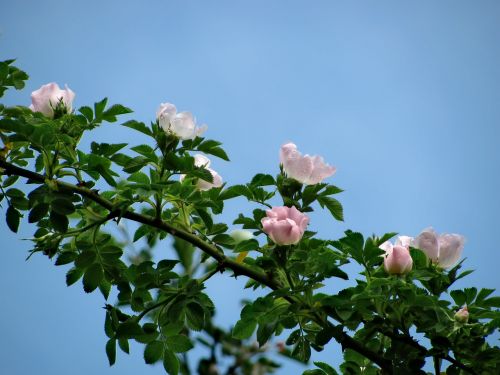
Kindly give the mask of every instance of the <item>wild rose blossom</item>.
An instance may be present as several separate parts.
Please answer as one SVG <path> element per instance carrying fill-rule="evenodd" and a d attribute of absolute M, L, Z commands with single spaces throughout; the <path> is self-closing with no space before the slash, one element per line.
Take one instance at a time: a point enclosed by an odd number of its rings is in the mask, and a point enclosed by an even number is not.
<path fill-rule="evenodd" d="M 388 241 L 385 242 L 379 247 L 387 253 L 384 256 L 384 267 L 385 271 L 389 274 L 405 274 L 411 271 L 413 264 L 413 260 L 409 252 L 409 248 L 412 238 L 407 236 L 400 236 L 396 241 L 395 245 Z"/>
<path fill-rule="evenodd" d="M 209 167 L 211 163 L 210 159 L 205 156 L 201 154 L 195 154 L 194 157 L 194 165 L 198 167 L 203 167 L 211 173 L 213 180 L 212 182 L 206 181 L 202 179 L 198 178 L 197 183 L 197 189 L 204 191 L 212 189 L 210 188 L 218 187 L 222 186 L 223 182 L 222 177 L 215 171 Z M 181 183 L 185 176 L 181 174 L 180 179 Z"/>
<path fill-rule="evenodd" d="M 263 227 L 263 231 L 270 237 L 272 241 L 278 245 L 287 245 L 296 244 L 300 241 L 309 222 L 309 217 L 305 214 L 299 211 L 296 207 L 278 206 L 266 211 L 267 217 L 262 218 L 261 222 Z"/>
<path fill-rule="evenodd" d="M 336 168 L 325 163 L 322 157 L 316 156 L 303 155 L 297 150 L 297 146 L 293 143 L 287 143 L 282 146 L 280 152 L 280 161 L 287 176 L 307 185 L 312 185 L 320 183 L 324 179 L 332 175 L 336 172 Z"/>
<path fill-rule="evenodd" d="M 31 96 L 32 104 L 28 107 L 34 112 L 39 112 L 50 118 L 54 118 L 54 110 L 60 108 L 69 114 L 72 110 L 72 103 L 75 97 L 75 93 L 66 85 L 64 90 L 59 87 L 57 83 L 52 82 L 41 86 L 38 90 L 32 92 Z"/>
<path fill-rule="evenodd" d="M 439 235 L 430 227 L 423 230 L 415 239 L 412 244 L 413 247 L 421 249 L 432 262 L 443 268 L 448 268 L 456 264 L 460 258 L 464 245 L 465 239 L 462 235 L 456 234 L 443 234 Z"/>
<path fill-rule="evenodd" d="M 156 116 L 160 126 L 166 133 L 174 135 L 183 140 L 193 139 L 198 136 L 201 136 L 207 129 L 207 125 L 202 125 L 201 127 L 197 127 L 193 115 L 189 112 L 177 112 L 175 105 L 168 103 L 161 103 L 157 111 Z"/>

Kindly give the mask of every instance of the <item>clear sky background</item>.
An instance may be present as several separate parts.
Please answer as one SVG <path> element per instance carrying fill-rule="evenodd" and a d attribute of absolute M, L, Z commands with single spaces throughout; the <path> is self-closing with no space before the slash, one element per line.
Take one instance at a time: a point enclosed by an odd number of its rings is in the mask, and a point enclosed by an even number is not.
<path fill-rule="evenodd" d="M 214 167 L 230 185 L 247 181 L 257 172 L 278 173 L 278 149 L 285 141 L 294 141 L 302 152 L 322 155 L 339 170 L 329 181 L 345 189 L 340 197 L 345 209 L 345 223 L 332 222 L 326 212 L 313 215 L 310 227 L 325 237 L 338 238 L 347 227 L 368 234 L 392 231 L 414 236 L 430 224 L 438 231 L 465 234 L 465 266 L 476 270 L 465 283 L 481 287 L 500 287 L 498 245 L 500 198 L 500 2 L 496 1 L 173 1 L 67 1 L 3 0 L 0 13 L 0 59 L 17 58 L 17 65 L 32 76 L 23 92 L 9 92 L 4 103 L 30 105 L 30 92 L 49 82 L 67 83 L 76 94 L 75 107 L 94 103 L 104 97 L 132 108 L 140 121 L 151 121 L 160 102 L 174 102 L 180 110 L 191 110 L 201 123 L 209 124 L 207 136 L 223 142 L 232 162 L 214 161 Z M 18 236 L 10 233 L 4 221 L 0 223 L 1 270 L 0 275 L 0 373 L 13 375 L 36 374 L 162 374 L 163 368 L 143 364 L 141 347 L 133 346 L 131 355 L 118 354 L 117 364 L 109 370 L 105 353 L 103 297 L 98 293 L 85 295 L 80 285 L 65 287 L 66 267 L 56 268 L 40 254 L 25 262 L 30 243 L 19 240 L 33 233 L 27 223 Z M 243 281 L 221 277 L 209 281 L 209 292 L 219 307 L 216 321 L 228 325 L 238 320 Z M 86 148 L 92 142 L 139 142 L 136 134 L 114 123 L 101 128 L 81 143 Z M 317 358 L 339 364 L 339 348 L 334 344 Z M 223 217 L 229 220 L 250 207 L 240 201 Z M 288 362 L 278 374 L 297 374 L 304 368 Z M 158 253 L 170 254 L 166 245 L 157 249 Z"/>

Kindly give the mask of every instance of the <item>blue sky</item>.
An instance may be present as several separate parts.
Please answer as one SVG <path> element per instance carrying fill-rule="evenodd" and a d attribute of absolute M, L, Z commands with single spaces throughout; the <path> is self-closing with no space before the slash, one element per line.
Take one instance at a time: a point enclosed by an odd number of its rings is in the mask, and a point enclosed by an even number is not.
<path fill-rule="evenodd" d="M 256 172 L 277 173 L 279 148 L 282 143 L 293 140 L 304 153 L 318 154 L 337 167 L 337 174 L 328 181 L 346 189 L 340 197 L 345 209 L 346 223 L 331 222 L 327 213 L 314 213 L 310 227 L 325 237 L 338 237 L 347 227 L 368 234 L 394 231 L 414 236 L 430 224 L 438 231 L 465 234 L 466 267 L 476 269 L 466 283 L 482 287 L 500 287 L 498 244 L 500 200 L 500 3 L 495 1 L 358 1 L 146 1 L 36 1 L 18 0 L 5 3 L 0 14 L 0 58 L 18 58 L 17 64 L 32 76 L 25 91 L 7 94 L 6 104 L 30 104 L 30 92 L 49 82 L 67 83 L 76 93 L 75 107 L 91 104 L 106 96 L 135 110 L 134 118 L 150 122 L 160 102 L 174 102 L 180 110 L 191 110 L 200 121 L 209 125 L 207 136 L 223 142 L 232 162 L 214 161 L 213 166 L 231 184 L 248 181 Z M 0 276 L 0 290 L 3 296 L 0 312 L 0 371 L 10 374 L 50 373 L 55 374 L 161 374 L 162 368 L 143 365 L 141 348 L 134 346 L 132 356 L 119 355 L 116 366 L 108 370 L 104 350 L 102 298 L 99 294 L 85 295 L 79 286 L 67 288 L 64 283 L 65 269 L 54 268 L 47 259 L 38 255 L 25 263 L 29 242 L 19 240 L 31 234 L 27 224 L 17 236 L 0 226 L 3 266 Z M 209 282 L 209 291 L 220 306 L 217 320 L 225 323 L 237 321 L 243 280 L 235 282 L 223 277 Z M 84 148 L 93 140 L 101 142 L 138 142 L 136 135 L 113 123 L 102 127 L 81 143 Z M 228 220 L 249 207 L 237 201 L 224 216 Z M 339 362 L 338 347 L 317 358 Z M 279 374 L 299 373 L 300 368 L 289 363 Z M 166 244 L 157 251 L 168 252 Z"/>

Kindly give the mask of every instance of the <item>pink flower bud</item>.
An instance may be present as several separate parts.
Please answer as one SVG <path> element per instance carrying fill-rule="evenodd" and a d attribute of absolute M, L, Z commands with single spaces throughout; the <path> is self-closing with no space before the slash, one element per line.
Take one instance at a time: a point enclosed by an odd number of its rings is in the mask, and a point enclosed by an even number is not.
<path fill-rule="evenodd" d="M 336 172 L 336 168 L 325 163 L 322 157 L 318 156 L 301 155 L 294 143 L 287 143 L 281 147 L 280 154 L 280 161 L 287 176 L 307 185 L 312 185 L 320 183 L 324 179 L 332 175 Z"/>
<path fill-rule="evenodd" d="M 413 246 L 422 250 L 432 262 L 443 268 L 448 268 L 454 265 L 460 258 L 463 248 L 465 240 L 463 236 L 456 234 L 443 234 L 439 235 L 430 227 L 425 229 L 417 236 L 413 242 Z"/>
<path fill-rule="evenodd" d="M 29 108 L 35 112 L 41 112 L 46 116 L 52 118 L 54 117 L 54 110 L 61 106 L 64 111 L 68 113 L 72 111 L 72 103 L 76 94 L 66 85 L 64 90 L 60 89 L 57 83 L 50 83 L 40 87 L 40 89 L 32 92 L 31 97 L 32 103 Z"/>
<path fill-rule="evenodd" d="M 263 231 L 270 237 L 272 241 L 278 245 L 287 245 L 296 244 L 300 241 L 309 222 L 309 218 L 306 214 L 302 213 L 294 207 L 281 206 L 279 207 L 274 207 L 266 212 L 267 216 L 261 220 L 263 227 Z"/>
<path fill-rule="evenodd" d="M 389 274 L 405 274 L 411 271 L 413 265 L 413 261 L 408 248 L 400 245 L 393 245 L 389 242 L 385 242 L 382 246 L 379 246 L 386 251 L 384 258 L 384 267 L 385 271 Z"/>
<path fill-rule="evenodd" d="M 175 135 L 177 137 L 183 140 L 192 139 L 203 134 L 207 129 L 207 125 L 202 125 L 201 127 L 197 127 L 193 115 L 189 112 L 177 112 L 175 105 L 168 103 L 161 103 L 159 108 L 156 114 L 159 125 L 166 133 Z"/>
<path fill-rule="evenodd" d="M 467 306 L 466 305 L 460 309 L 456 312 L 454 316 L 456 321 L 463 323 L 467 323 L 469 318 L 469 314 Z"/>

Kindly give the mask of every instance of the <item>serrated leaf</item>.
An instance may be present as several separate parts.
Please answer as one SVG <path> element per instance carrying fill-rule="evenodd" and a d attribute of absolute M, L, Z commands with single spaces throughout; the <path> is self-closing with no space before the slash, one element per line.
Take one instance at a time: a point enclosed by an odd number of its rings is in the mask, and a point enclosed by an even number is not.
<path fill-rule="evenodd" d="M 232 332 L 232 336 L 237 339 L 247 339 L 247 338 L 251 337 L 257 326 L 257 320 L 255 319 L 240 319 L 236 324 L 233 329 Z"/>
<path fill-rule="evenodd" d="M 149 136 L 153 136 L 152 132 L 144 123 L 133 120 L 130 120 L 120 125 L 133 129 Z"/>
<path fill-rule="evenodd" d="M 322 207 L 326 207 L 330 212 L 334 218 L 340 221 L 344 221 L 343 212 L 343 208 L 339 201 L 333 198 L 325 196 L 319 196 L 317 199 L 321 206 Z"/>
<path fill-rule="evenodd" d="M 134 112 L 131 109 L 124 106 L 120 104 L 114 104 L 105 111 L 102 115 L 103 120 L 110 122 L 114 122 L 118 119 L 115 117 L 122 114 L 126 114 Z"/>
<path fill-rule="evenodd" d="M 156 340 L 147 344 L 144 351 L 144 359 L 146 364 L 153 364 L 159 360 L 162 356 L 164 345 L 162 342 Z"/>
<path fill-rule="evenodd" d="M 328 375 L 338 375 L 337 371 L 332 367 L 326 363 L 317 361 L 315 361 L 314 364 L 321 369 Z"/>
<path fill-rule="evenodd" d="M 254 176 L 251 181 L 250 184 L 256 186 L 264 186 L 275 185 L 276 183 L 274 177 L 268 174 L 264 174 L 260 173 Z"/>
<path fill-rule="evenodd" d="M 148 163 L 148 159 L 142 156 L 138 156 L 128 160 L 128 161 L 123 169 L 124 172 L 128 173 L 132 173 L 137 172 L 141 169 Z"/>
<path fill-rule="evenodd" d="M 105 98 L 100 101 L 95 103 L 94 106 L 95 119 L 101 119 L 108 99 L 106 98 Z"/>
<path fill-rule="evenodd" d="M 230 188 L 225 189 L 220 193 L 219 198 L 219 199 L 224 200 L 231 199 L 240 196 L 251 197 L 251 192 L 247 186 L 243 185 L 236 185 L 232 186 L 228 187 Z"/>
<path fill-rule="evenodd" d="M 106 352 L 110 367 L 111 366 L 113 366 L 116 360 L 116 339 L 111 338 L 111 339 L 108 340 L 106 344 Z"/>
<path fill-rule="evenodd" d="M 67 286 L 69 286 L 73 284 L 79 280 L 82 276 L 83 274 L 83 270 L 75 267 L 73 267 L 67 272 L 66 277 L 66 282 Z"/>
<path fill-rule="evenodd" d="M 82 106 L 84 107 L 80 107 L 78 111 L 86 118 L 88 122 L 91 122 L 93 119 L 93 112 L 91 108 L 87 106 Z"/>
<path fill-rule="evenodd" d="M 6 212 L 6 221 L 9 228 L 12 232 L 17 233 L 20 222 L 20 218 L 21 216 L 20 212 L 13 207 L 13 206 L 9 205 Z"/>
<path fill-rule="evenodd" d="M 186 352 L 190 350 L 194 347 L 193 345 L 187 336 L 183 335 L 175 335 L 166 338 L 166 343 L 169 349 L 176 353 L 181 353 Z"/>
<path fill-rule="evenodd" d="M 102 280 L 104 275 L 103 270 L 100 264 L 94 263 L 85 271 L 83 278 L 83 288 L 86 293 L 90 293 L 98 287 Z"/>
<path fill-rule="evenodd" d="M 51 203 L 51 206 L 52 210 L 62 215 L 68 215 L 74 212 L 75 208 L 73 204 L 70 200 L 62 198 L 56 198 L 58 199 L 54 199 Z"/>
<path fill-rule="evenodd" d="M 173 375 L 178 375 L 179 371 L 179 361 L 176 355 L 171 350 L 167 349 L 166 349 L 163 354 L 163 365 L 168 374 Z"/>
<path fill-rule="evenodd" d="M 69 222 L 68 218 L 64 215 L 62 215 L 54 211 L 51 211 L 50 216 L 50 221 L 52 225 L 55 230 L 62 233 L 66 232 L 68 228 Z"/>
<path fill-rule="evenodd" d="M 42 203 L 35 205 L 30 211 L 30 212 L 28 216 L 28 222 L 30 223 L 34 223 L 40 221 L 47 214 L 49 209 L 49 205 L 46 203 Z"/>
<path fill-rule="evenodd" d="M 198 303 L 194 302 L 189 302 L 186 307 L 186 312 L 187 322 L 190 328 L 194 330 L 199 331 L 204 328 L 205 318 L 205 312 L 202 306 Z"/>
<path fill-rule="evenodd" d="M 64 265 L 70 263 L 74 261 L 77 255 L 77 253 L 73 251 L 64 251 L 60 253 L 55 262 L 56 267 L 57 266 Z"/>
<path fill-rule="evenodd" d="M 142 225 L 134 232 L 133 242 L 135 242 L 151 231 L 151 228 L 147 225 Z"/>
<path fill-rule="evenodd" d="M 140 325 L 135 322 L 131 321 L 127 321 L 119 325 L 116 331 L 116 335 L 118 339 L 127 339 L 134 338 L 138 336 L 144 335 L 144 332 L 140 326 Z"/>

